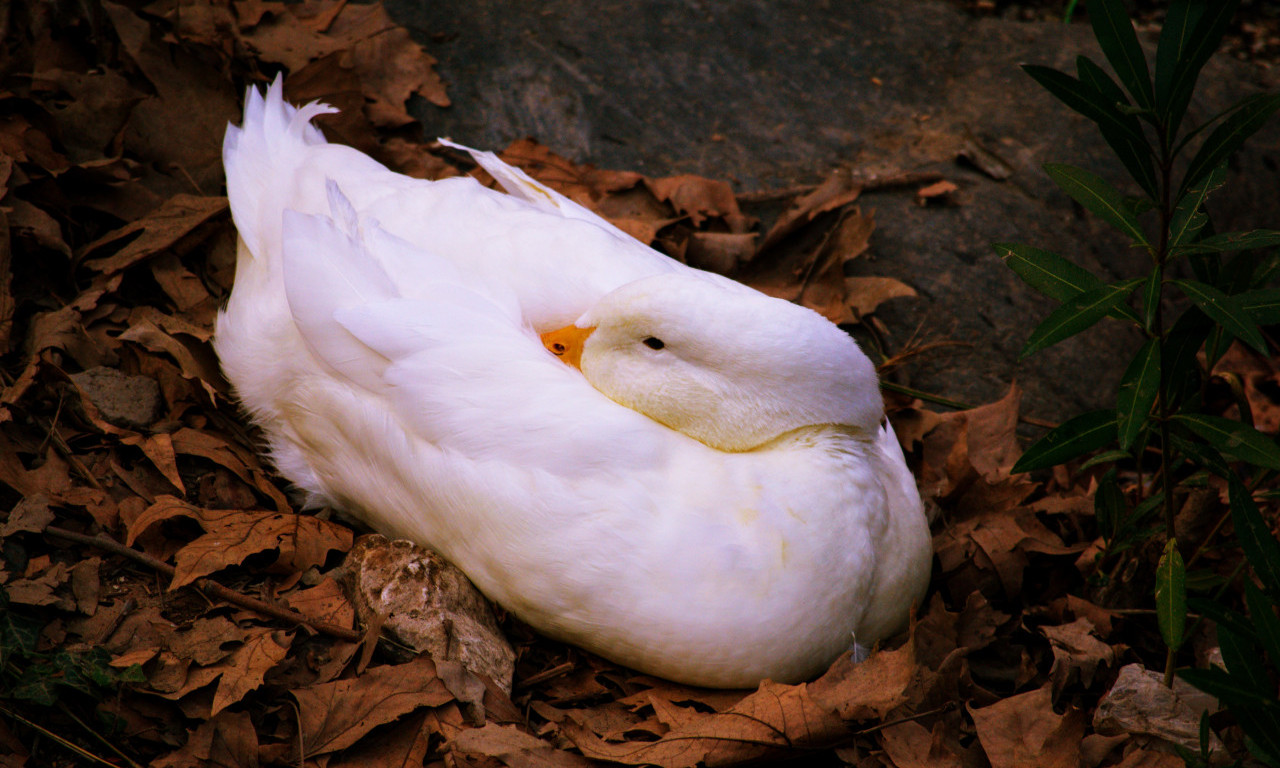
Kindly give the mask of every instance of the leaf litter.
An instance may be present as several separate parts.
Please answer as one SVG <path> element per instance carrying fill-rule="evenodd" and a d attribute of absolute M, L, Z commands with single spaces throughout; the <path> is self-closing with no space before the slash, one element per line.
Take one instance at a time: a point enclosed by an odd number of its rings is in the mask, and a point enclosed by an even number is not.
<path fill-rule="evenodd" d="M 232 287 L 235 237 L 221 189 L 218 149 L 225 124 L 238 120 L 243 88 L 286 68 L 290 100 L 323 99 L 344 110 L 321 121 L 325 133 L 415 177 L 488 176 L 454 151 L 414 138 L 411 97 L 445 108 L 450 98 L 431 57 L 375 3 L 163 0 L 79 6 L 13 5 L 0 96 L 0 347 L 5 356 L 0 404 L 0 575 L 5 692 L 0 705 L 0 765 L 75 765 L 88 752 L 114 764 L 165 766 L 439 766 L 728 765 L 814 758 L 862 767 L 1177 765 L 1166 743 L 1135 726 L 1093 731 L 1098 704 L 1127 663 L 1157 667 L 1162 654 L 1142 598 L 1155 560 L 1108 558 L 1097 541 L 1093 502 L 1098 470 L 1061 467 L 1041 481 L 1009 473 L 1018 456 L 1019 391 L 976 409 L 939 413 L 898 394 L 886 403 L 933 514 L 937 560 L 931 593 L 907 632 L 856 665 L 846 654 L 813 682 L 789 686 L 765 680 L 755 691 L 705 691 L 642 675 L 537 636 L 508 616 L 501 624 L 518 654 L 513 692 L 449 659 L 412 654 L 379 635 L 340 586 L 339 565 L 355 541 L 351 525 L 308 512 L 259 454 L 260 440 L 239 414 L 209 346 L 216 309 Z M 813 188 L 740 194 L 723 181 L 686 175 L 662 178 L 574 163 L 527 138 L 506 147 L 503 158 L 670 255 L 811 307 L 838 323 L 867 325 L 882 302 L 915 293 L 896 279 L 851 275 L 847 265 L 874 252 L 876 222 L 865 193 L 902 186 L 923 205 L 964 205 L 956 185 L 933 174 L 861 175 L 841 168 Z M 1241 395 L 1231 403 L 1271 432 L 1280 424 L 1276 364 L 1236 345 L 1216 369 Z M 57 693 L 59 708 L 16 707 Z M 1233 555 L 1209 552 L 1220 571 L 1234 567 Z M 1241 734 L 1228 726 L 1220 734 L 1237 749 Z M 1204 496 L 1206 510 L 1222 509 L 1215 491 Z"/>

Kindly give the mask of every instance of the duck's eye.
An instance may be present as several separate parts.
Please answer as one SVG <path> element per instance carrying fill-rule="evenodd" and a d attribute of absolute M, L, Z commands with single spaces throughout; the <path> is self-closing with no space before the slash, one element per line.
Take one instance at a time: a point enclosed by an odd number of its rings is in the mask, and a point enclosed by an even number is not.
<path fill-rule="evenodd" d="M 665 346 L 663 341 L 654 337 L 648 337 L 643 340 L 643 343 L 650 348 L 656 350 L 662 350 Z"/>

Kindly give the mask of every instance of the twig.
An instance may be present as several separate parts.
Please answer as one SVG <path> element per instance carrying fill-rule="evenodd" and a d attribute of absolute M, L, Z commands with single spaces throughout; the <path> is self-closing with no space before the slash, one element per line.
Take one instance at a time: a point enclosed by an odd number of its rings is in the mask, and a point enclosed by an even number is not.
<path fill-rule="evenodd" d="M 883 729 L 907 722 L 915 721 L 927 717 L 940 714 L 945 714 L 955 710 L 958 705 L 954 702 L 948 702 L 942 706 L 931 710 L 928 710 L 917 713 L 894 720 L 880 723 L 876 725 L 855 732 L 854 735 L 859 736 L 867 735 Z"/>
<path fill-rule="evenodd" d="M 225 587 L 208 578 L 201 578 L 194 583 L 197 588 L 208 593 L 221 600 L 285 621 L 310 627 L 319 632 L 350 642 L 356 642 L 363 636 L 357 631 L 326 622 L 309 618 L 302 614 L 240 593 Z M 119 543 L 104 534 L 93 536 L 78 533 L 55 526 L 47 526 L 44 532 L 66 540 L 94 547 L 123 556 L 150 567 L 171 578 L 176 574 L 175 568 L 157 559 Z"/>
<path fill-rule="evenodd" d="M 0 712 L 13 719 L 39 732 L 64 747 L 82 757 L 110 768 L 120 768 L 114 764 L 88 751 L 53 732 L 27 719 L 7 708 L 0 706 Z"/>
<path fill-rule="evenodd" d="M 62 702 L 58 702 L 57 705 L 60 711 L 79 725 L 83 729 L 101 743 L 116 754 L 132 768 L 143 768 L 136 761 L 132 760 L 129 756 L 108 740 L 86 724 L 77 716 Z"/>
<path fill-rule="evenodd" d="M 960 410 L 969 410 L 976 407 L 970 404 L 946 398 L 889 381 L 881 380 L 880 385 L 882 389 L 906 395 L 939 405 Z M 1031 416 L 1019 415 L 1019 421 L 1035 426 L 1050 429 L 1056 428 L 1058 424 Z"/>
<path fill-rule="evenodd" d="M 573 670 L 574 666 L 573 662 L 564 662 L 564 663 L 534 674 L 529 677 L 518 682 L 515 687 L 522 688 L 528 687 L 569 672 Z"/>
<path fill-rule="evenodd" d="M 934 182 L 944 179 L 944 174 L 939 171 L 899 172 L 888 176 L 868 175 L 864 176 L 853 175 L 851 180 L 853 186 L 864 192 Z M 770 202 L 791 198 L 796 198 L 812 192 L 819 187 L 815 183 L 767 190 L 760 190 L 740 193 L 735 196 L 739 203 L 753 204 Z"/>

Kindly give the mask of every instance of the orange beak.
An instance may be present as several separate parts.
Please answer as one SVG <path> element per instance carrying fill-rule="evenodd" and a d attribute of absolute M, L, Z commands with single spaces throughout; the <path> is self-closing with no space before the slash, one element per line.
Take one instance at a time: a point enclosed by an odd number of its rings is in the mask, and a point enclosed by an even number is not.
<path fill-rule="evenodd" d="M 584 345 L 586 340 L 596 327 L 580 328 L 574 325 L 570 325 L 560 329 L 547 332 L 540 335 L 541 340 L 546 348 L 569 365 L 580 370 L 581 359 Z"/>

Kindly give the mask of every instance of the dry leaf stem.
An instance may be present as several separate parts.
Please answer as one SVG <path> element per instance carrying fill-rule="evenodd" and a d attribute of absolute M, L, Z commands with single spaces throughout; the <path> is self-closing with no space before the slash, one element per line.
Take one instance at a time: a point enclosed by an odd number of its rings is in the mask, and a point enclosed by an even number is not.
<path fill-rule="evenodd" d="M 311 619 L 300 613 L 234 591 L 208 578 L 201 578 L 194 585 L 200 590 L 211 594 L 218 599 L 285 621 L 310 627 L 316 631 L 350 642 L 358 642 L 362 636 L 359 632 L 327 622 Z M 176 569 L 164 562 L 126 546 L 103 534 L 92 536 L 75 532 L 55 526 L 47 526 L 44 532 L 66 540 L 95 547 L 130 559 L 150 567 L 171 578 L 175 575 Z"/>

